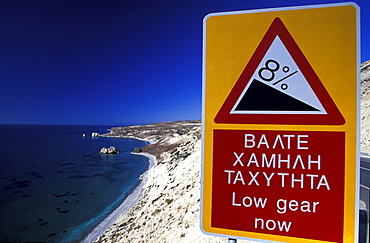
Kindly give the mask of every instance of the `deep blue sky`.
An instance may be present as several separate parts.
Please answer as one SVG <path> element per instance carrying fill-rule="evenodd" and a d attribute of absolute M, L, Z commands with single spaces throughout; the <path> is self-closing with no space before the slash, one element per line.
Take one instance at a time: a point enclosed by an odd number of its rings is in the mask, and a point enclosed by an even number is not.
<path fill-rule="evenodd" d="M 124 0 L 116 1 L 72 0 L 0 0 L 0 124 L 105 124 L 110 125 L 143 124 L 166 121 L 197 119 L 201 118 L 202 58 L 202 22 L 205 15 L 215 12 L 330 3 L 341 1 L 293 0 L 222 0 Z M 365 0 L 354 1 L 361 7 L 361 61 L 370 60 L 370 0 Z"/>

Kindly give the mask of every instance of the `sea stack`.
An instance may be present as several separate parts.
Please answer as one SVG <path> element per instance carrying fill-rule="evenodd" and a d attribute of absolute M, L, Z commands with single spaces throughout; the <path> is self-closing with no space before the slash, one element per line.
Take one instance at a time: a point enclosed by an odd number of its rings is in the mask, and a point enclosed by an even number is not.
<path fill-rule="evenodd" d="M 100 137 L 100 134 L 95 132 L 93 132 L 92 135 L 92 137 Z"/>
<path fill-rule="evenodd" d="M 103 147 L 100 151 L 99 153 L 102 154 L 115 154 L 119 153 L 119 149 L 118 151 L 114 146 L 110 146 L 109 148 Z"/>

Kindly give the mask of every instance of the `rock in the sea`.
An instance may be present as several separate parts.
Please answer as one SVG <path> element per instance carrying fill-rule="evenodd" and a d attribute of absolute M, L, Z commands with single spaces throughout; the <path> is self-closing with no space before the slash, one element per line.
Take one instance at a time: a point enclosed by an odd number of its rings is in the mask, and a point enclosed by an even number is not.
<path fill-rule="evenodd" d="M 141 153 L 142 151 L 142 149 L 138 147 L 135 147 L 133 151 L 135 153 Z"/>
<path fill-rule="evenodd" d="M 95 132 L 93 132 L 92 135 L 92 137 L 100 137 L 100 134 Z"/>
<path fill-rule="evenodd" d="M 108 153 L 108 149 L 104 147 L 100 150 L 99 154 L 100 153 L 103 154 L 107 154 Z"/>
<path fill-rule="evenodd" d="M 114 154 L 119 153 L 119 149 L 118 151 L 114 146 L 110 146 L 109 148 L 104 147 L 101 149 L 99 153 L 102 154 Z"/>

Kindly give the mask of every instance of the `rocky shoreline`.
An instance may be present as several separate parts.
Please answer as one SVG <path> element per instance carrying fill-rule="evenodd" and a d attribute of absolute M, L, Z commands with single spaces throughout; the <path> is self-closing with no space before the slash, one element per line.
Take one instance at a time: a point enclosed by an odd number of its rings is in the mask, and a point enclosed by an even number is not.
<path fill-rule="evenodd" d="M 361 118 L 361 152 L 363 152 L 370 153 L 370 60 L 361 64 Z"/>
<path fill-rule="evenodd" d="M 149 170 L 146 176 L 147 182 L 143 185 L 141 197 L 129 210 L 119 217 L 115 223 L 94 242 L 226 242 L 227 238 L 207 236 L 200 231 L 200 192 L 201 148 L 201 121 L 182 121 L 180 122 L 169 122 L 138 126 L 111 128 L 110 133 L 102 136 L 123 137 L 132 137 L 151 141 L 151 144 L 141 148 L 141 153 L 148 153 L 154 155 L 156 159 L 156 165 Z M 237 241 L 241 243 L 250 241 Z"/>
<path fill-rule="evenodd" d="M 209 236 L 202 233 L 200 229 L 200 193 L 201 149 L 201 121 L 182 121 L 180 122 L 169 122 L 138 126 L 111 128 L 110 133 L 102 136 L 123 137 L 131 137 L 151 141 L 151 144 L 137 150 L 136 152 L 144 152 L 154 155 L 156 159 L 156 165 L 149 170 L 146 175 L 147 183 L 143 186 L 140 198 L 132 207 L 119 217 L 117 221 L 94 242 L 223 242 L 227 242 L 227 238 Z M 370 153 L 370 147 L 370 61 L 361 64 L 361 152 Z M 238 240 L 238 242 L 254 242 L 245 240 Z"/>

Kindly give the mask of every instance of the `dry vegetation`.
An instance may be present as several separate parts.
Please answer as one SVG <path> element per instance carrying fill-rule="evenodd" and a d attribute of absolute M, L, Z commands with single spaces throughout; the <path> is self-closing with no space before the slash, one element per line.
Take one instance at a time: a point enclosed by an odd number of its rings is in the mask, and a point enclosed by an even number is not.
<path fill-rule="evenodd" d="M 178 155 L 173 158 L 176 159 L 181 156 L 186 157 L 190 154 L 182 154 L 176 149 L 184 142 L 181 140 L 176 140 L 176 138 L 186 134 L 188 134 L 195 140 L 199 140 L 201 137 L 201 131 L 200 129 L 201 121 L 179 121 L 177 122 L 169 122 L 159 123 L 147 125 L 131 126 L 123 127 L 117 127 L 110 129 L 110 133 L 104 135 L 102 136 L 121 137 L 133 137 L 148 140 L 152 142 L 151 144 L 139 149 L 134 152 L 146 152 L 156 156 L 157 161 L 160 162 L 163 160 L 163 153 L 176 154 Z"/>

